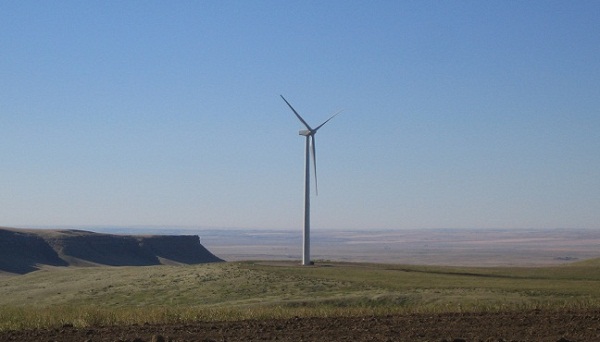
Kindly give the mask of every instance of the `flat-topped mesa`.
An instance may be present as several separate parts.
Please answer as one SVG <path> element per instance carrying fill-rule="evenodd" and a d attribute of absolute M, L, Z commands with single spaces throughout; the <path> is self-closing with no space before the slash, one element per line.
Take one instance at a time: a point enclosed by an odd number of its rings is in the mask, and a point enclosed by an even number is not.
<path fill-rule="evenodd" d="M 35 270 L 44 265 L 55 266 L 89 266 L 98 265 L 121 266 L 145 266 L 165 264 L 195 264 L 217 262 L 223 261 L 202 246 L 198 235 L 182 235 L 178 236 L 160 235 L 121 235 L 103 234 L 78 230 L 57 230 L 0 228 L 0 271 L 15 273 L 27 273 Z"/>

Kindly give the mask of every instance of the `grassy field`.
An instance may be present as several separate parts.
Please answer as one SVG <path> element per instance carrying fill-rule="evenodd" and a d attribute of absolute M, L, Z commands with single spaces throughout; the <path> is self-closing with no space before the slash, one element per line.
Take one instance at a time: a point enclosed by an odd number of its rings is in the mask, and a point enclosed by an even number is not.
<path fill-rule="evenodd" d="M 298 316 L 369 315 L 416 312 L 490 311 L 531 309 L 600 308 L 600 258 L 563 266 L 539 268 L 483 268 L 389 265 L 320 262 L 314 267 L 299 267 L 295 263 L 249 262 L 208 264 L 185 266 L 56 268 L 41 270 L 20 276 L 0 277 L 0 330 L 42 327 L 55 327 L 67 324 L 77 326 L 184 322 L 198 320 L 230 320 L 252 318 L 282 318 Z"/>

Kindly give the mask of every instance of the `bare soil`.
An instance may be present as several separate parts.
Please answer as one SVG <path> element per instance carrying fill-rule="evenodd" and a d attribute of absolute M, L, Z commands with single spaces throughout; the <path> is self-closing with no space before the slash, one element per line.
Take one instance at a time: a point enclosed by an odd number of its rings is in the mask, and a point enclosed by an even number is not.
<path fill-rule="evenodd" d="M 536 310 L 527 312 L 481 313 L 412 314 L 377 317 L 310 318 L 294 318 L 282 320 L 253 320 L 229 322 L 199 322 L 188 324 L 146 325 L 76 328 L 68 325 L 57 329 L 44 329 L 0 332 L 0 341 L 129 341 L 133 342 L 186 341 L 339 341 L 433 341 L 441 342 L 480 341 L 546 341 L 553 342 L 584 341 L 600 341 L 600 310 L 562 311 L 545 311 Z"/>

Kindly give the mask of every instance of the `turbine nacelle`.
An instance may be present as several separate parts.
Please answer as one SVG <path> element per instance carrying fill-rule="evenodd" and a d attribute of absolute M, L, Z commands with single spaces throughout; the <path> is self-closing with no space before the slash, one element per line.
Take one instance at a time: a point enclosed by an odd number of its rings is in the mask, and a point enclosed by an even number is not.
<path fill-rule="evenodd" d="M 341 112 L 341 110 L 337 112 L 330 117 L 325 121 L 318 126 L 313 128 L 306 122 L 292 106 L 281 94 L 280 96 L 288 106 L 299 120 L 306 128 L 299 131 L 299 135 L 306 137 L 307 155 L 306 154 L 307 166 L 307 170 L 308 170 L 309 156 L 309 149 L 312 156 L 314 172 L 315 182 L 315 192 L 318 193 L 317 178 L 316 156 L 315 135 L 320 128 L 322 127 Z M 309 178 L 308 171 L 306 177 Z"/>

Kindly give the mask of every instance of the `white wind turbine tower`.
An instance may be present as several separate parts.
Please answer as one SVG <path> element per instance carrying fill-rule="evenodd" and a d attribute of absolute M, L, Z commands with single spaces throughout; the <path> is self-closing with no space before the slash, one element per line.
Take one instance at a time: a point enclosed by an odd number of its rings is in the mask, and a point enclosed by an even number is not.
<path fill-rule="evenodd" d="M 306 128 L 306 130 L 300 130 L 299 134 L 306 137 L 305 162 L 305 189 L 304 220 L 303 243 L 303 248 L 302 265 L 306 266 L 312 264 L 310 257 L 310 156 L 308 155 L 312 154 L 315 179 L 315 190 L 318 195 L 316 165 L 316 158 L 315 135 L 320 128 L 341 112 L 340 110 L 320 125 L 313 129 L 308 124 L 281 94 L 281 98 L 282 98 Z"/>

